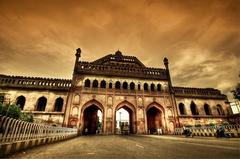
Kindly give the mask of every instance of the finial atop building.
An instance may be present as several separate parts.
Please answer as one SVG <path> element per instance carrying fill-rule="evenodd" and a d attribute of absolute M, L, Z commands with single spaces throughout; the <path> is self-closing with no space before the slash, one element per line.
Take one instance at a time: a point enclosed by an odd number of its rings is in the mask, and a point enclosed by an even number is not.
<path fill-rule="evenodd" d="M 122 56 L 122 52 L 118 50 L 115 52 L 116 57 L 117 56 Z"/>
<path fill-rule="evenodd" d="M 75 55 L 79 57 L 81 57 L 81 49 L 79 48 L 76 49 L 76 54 Z"/>
<path fill-rule="evenodd" d="M 76 62 L 78 62 L 80 57 L 81 57 L 81 49 L 79 48 L 76 49 L 76 55 L 75 53 L 76 58 Z"/>
<path fill-rule="evenodd" d="M 163 61 L 166 68 L 167 69 L 168 69 L 168 65 L 169 63 L 167 58 L 165 57 Z"/>
<path fill-rule="evenodd" d="M 169 63 L 168 64 L 168 59 L 165 57 L 163 61 L 164 63 L 164 65 L 168 65 Z"/>

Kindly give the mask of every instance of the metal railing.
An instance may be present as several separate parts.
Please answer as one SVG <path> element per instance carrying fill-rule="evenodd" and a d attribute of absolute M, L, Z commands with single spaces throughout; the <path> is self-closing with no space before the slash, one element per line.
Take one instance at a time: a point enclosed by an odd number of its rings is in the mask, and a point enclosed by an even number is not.
<path fill-rule="evenodd" d="M 193 134 L 193 135 L 200 136 L 215 136 L 215 134 L 217 130 L 220 127 L 215 125 L 216 126 L 209 126 L 193 127 L 187 127 L 190 129 Z M 234 125 L 222 125 L 227 133 L 232 134 L 232 136 L 236 137 L 240 137 L 239 134 L 240 136 L 240 125 L 236 124 Z M 176 128 L 175 131 L 175 135 L 182 135 L 182 134 L 184 130 L 183 126 L 182 128 Z"/>
<path fill-rule="evenodd" d="M 77 133 L 77 129 L 71 128 L 61 127 L 57 127 L 39 124 L 26 122 L 24 121 L 18 120 L 8 117 L 4 116 L 0 116 L 0 143 L 10 142 L 19 141 L 25 140 L 42 138 L 51 137 L 58 137 L 63 136 L 76 135 Z"/>

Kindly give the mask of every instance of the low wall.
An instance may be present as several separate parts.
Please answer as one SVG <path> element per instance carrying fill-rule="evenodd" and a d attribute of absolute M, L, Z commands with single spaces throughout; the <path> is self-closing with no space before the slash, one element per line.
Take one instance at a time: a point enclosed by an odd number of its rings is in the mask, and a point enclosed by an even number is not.
<path fill-rule="evenodd" d="M 0 116 L 0 157 L 2 157 L 6 155 L 12 154 L 18 151 L 41 145 L 52 143 L 72 138 L 77 136 L 77 129 L 61 127 L 57 127 L 42 125 L 40 124 L 30 123 L 18 120 L 3 116 Z"/>
<path fill-rule="evenodd" d="M 0 146 L 0 157 L 6 156 L 7 155 L 12 154 L 21 150 L 27 149 L 33 147 L 41 145 L 43 145 L 60 141 L 72 138 L 77 136 L 77 134 L 73 135 L 63 136 L 54 137 L 50 137 L 35 139 L 31 139 L 22 141 L 18 141 L 7 143 L 1 143 Z"/>
<path fill-rule="evenodd" d="M 207 126 L 203 127 L 191 127 L 189 128 L 192 132 L 194 136 L 205 136 L 207 137 L 216 136 L 216 133 L 218 126 L 210 126 L 206 127 Z M 230 136 L 231 137 L 240 137 L 240 125 L 226 125 L 224 126 L 225 132 L 226 134 L 227 132 Z M 174 135 L 175 134 L 176 135 L 182 135 L 183 133 L 184 128 L 177 128 L 176 127 Z"/>

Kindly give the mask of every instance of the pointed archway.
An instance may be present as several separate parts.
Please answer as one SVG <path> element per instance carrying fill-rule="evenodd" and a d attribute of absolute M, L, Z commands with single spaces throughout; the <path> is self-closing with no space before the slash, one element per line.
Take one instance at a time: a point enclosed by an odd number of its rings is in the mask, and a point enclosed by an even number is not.
<path fill-rule="evenodd" d="M 134 105 L 127 101 L 122 101 L 124 102 L 119 103 L 115 109 L 115 117 L 114 115 L 115 121 L 114 127 L 115 129 L 115 134 L 119 134 L 119 127 L 120 129 L 120 133 L 124 133 L 128 132 L 132 134 L 135 134 L 136 132 L 136 110 L 134 106 Z M 122 116 L 121 115 L 117 113 L 122 112 L 124 111 L 127 112 L 128 113 L 124 116 L 128 115 L 127 120 L 121 119 L 117 117 L 118 115 Z M 123 111 L 121 111 L 122 109 Z M 119 124 L 121 125 L 118 125 Z"/>
<path fill-rule="evenodd" d="M 148 109 L 147 113 L 147 117 L 148 133 L 151 134 L 157 134 L 158 131 L 161 127 L 162 129 L 162 122 L 161 117 L 162 113 L 155 107 L 150 107 L 152 108 Z"/>
<path fill-rule="evenodd" d="M 81 119 L 82 126 L 81 127 L 82 134 L 88 135 L 92 135 L 102 133 L 103 131 L 104 121 L 103 123 L 104 116 L 103 118 L 104 112 L 103 106 L 96 100 L 92 100 L 83 105 L 81 116 L 82 116 Z"/>
<path fill-rule="evenodd" d="M 147 132 L 150 134 L 160 134 L 158 133 L 162 134 L 165 128 L 164 108 L 159 104 L 154 102 L 155 103 L 150 104 L 147 108 L 146 110 L 147 126 Z"/>

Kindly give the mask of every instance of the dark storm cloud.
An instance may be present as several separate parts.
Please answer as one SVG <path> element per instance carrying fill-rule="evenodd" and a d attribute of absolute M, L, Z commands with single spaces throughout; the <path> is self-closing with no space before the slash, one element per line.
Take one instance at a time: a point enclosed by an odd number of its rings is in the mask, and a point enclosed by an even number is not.
<path fill-rule="evenodd" d="M 43 0 L 39 1 L 23 0 L 19 1 L 15 0 L 2 0 L 0 4 L 0 51 L 1 73 L 21 75 L 71 78 L 72 70 L 74 63 L 74 52 L 77 47 L 82 47 L 82 59 L 90 61 L 96 59 L 120 49 L 123 53 L 136 56 L 148 66 L 163 67 L 162 59 L 165 55 L 169 58 L 172 77 L 174 85 L 200 87 L 215 87 L 220 89 L 227 93 L 239 80 L 238 76 L 239 72 L 240 20 L 240 4 L 239 0 L 185 0 L 181 1 L 175 0 L 145 0 L 131 1 L 109 0 L 105 1 L 53 0 Z"/>

